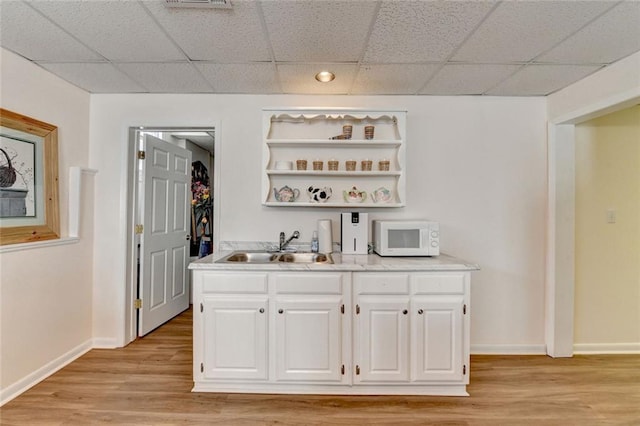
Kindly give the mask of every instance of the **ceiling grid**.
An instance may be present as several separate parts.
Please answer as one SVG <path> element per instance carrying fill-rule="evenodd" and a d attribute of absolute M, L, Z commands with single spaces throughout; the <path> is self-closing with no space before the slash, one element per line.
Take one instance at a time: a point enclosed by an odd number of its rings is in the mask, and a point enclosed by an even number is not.
<path fill-rule="evenodd" d="M 192 8 L 168 7 L 165 0 L 0 0 L 0 45 L 91 93 L 196 93 L 295 94 L 546 96 L 640 50 L 640 0 L 550 0 L 546 1 L 448 0 L 231 0 L 231 8 Z M 334 82 L 323 84 L 314 79 L 316 72 L 328 68 L 336 74 Z"/>

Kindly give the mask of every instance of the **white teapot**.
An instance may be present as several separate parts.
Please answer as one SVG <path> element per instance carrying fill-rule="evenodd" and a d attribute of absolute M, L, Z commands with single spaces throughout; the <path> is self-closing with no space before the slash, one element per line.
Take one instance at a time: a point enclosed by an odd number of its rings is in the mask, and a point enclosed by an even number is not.
<path fill-rule="evenodd" d="M 329 187 L 325 187 L 319 188 L 321 187 L 310 186 L 307 191 L 307 193 L 311 202 L 325 202 L 331 197 L 332 193 L 332 189 Z"/>
<path fill-rule="evenodd" d="M 291 188 L 286 185 L 279 189 L 273 188 L 274 192 L 274 198 L 279 202 L 294 202 L 299 197 L 300 191 L 296 188 Z"/>
<path fill-rule="evenodd" d="M 353 186 L 349 191 L 345 190 L 343 192 L 343 197 L 345 202 L 352 203 L 360 203 L 365 201 L 367 197 L 367 192 L 358 190 L 356 186 Z"/>
<path fill-rule="evenodd" d="M 375 204 L 376 203 L 385 203 L 390 202 L 392 198 L 391 191 L 384 187 L 380 187 L 371 193 L 371 197 Z"/>

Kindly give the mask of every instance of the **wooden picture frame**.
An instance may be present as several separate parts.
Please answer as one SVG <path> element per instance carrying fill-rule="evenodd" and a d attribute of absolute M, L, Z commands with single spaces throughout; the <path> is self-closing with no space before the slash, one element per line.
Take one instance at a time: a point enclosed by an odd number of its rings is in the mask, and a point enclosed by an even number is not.
<path fill-rule="evenodd" d="M 0 108 L 0 132 L 3 140 L 19 143 L 32 144 L 35 158 L 25 166 L 25 160 L 18 161 L 18 165 L 7 166 L 11 156 L 4 149 L 0 158 L 0 178 L 1 190 L 10 191 L 11 180 L 16 180 L 17 173 L 27 185 L 23 174 L 32 174 L 31 178 L 33 214 L 31 219 L 16 218 L 6 212 L 4 200 L 0 200 L 2 209 L 0 216 L 0 245 L 34 242 L 60 238 L 58 176 L 58 127 L 11 111 Z M 21 171 L 15 167 L 26 167 Z M 21 192 L 28 192 L 23 188 Z M 18 154 L 14 154 L 14 160 Z"/>

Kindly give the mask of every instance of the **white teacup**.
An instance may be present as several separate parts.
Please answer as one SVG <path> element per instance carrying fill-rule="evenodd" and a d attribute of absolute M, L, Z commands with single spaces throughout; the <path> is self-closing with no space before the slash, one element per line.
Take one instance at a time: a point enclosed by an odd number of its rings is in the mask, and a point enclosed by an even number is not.
<path fill-rule="evenodd" d="M 293 168 L 293 162 L 291 161 L 286 161 L 280 160 L 275 162 L 275 169 L 278 170 L 292 170 Z"/>

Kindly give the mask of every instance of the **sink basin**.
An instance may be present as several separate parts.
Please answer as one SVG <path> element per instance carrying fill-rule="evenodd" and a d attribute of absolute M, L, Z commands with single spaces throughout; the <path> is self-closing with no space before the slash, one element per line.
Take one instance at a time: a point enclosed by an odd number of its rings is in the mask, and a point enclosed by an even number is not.
<path fill-rule="evenodd" d="M 329 255 L 322 253 L 284 253 L 279 255 L 278 261 L 282 262 L 301 263 L 333 263 L 333 262 Z"/>
<path fill-rule="evenodd" d="M 251 263 L 269 263 L 277 260 L 278 255 L 274 253 L 264 252 L 235 252 L 223 259 L 224 263 L 228 262 Z"/>
<path fill-rule="evenodd" d="M 327 263 L 332 264 L 333 260 L 329 254 L 319 253 L 280 253 L 262 252 L 240 251 L 236 251 L 225 257 L 215 262 L 218 263 L 259 263 L 263 264 L 283 262 L 290 263 Z"/>

